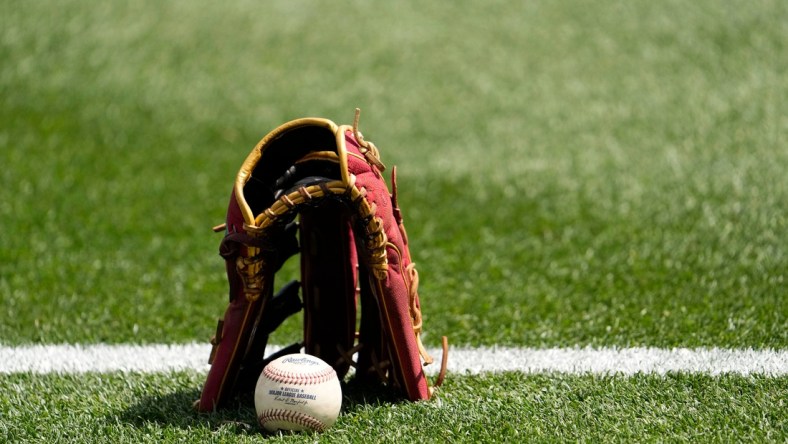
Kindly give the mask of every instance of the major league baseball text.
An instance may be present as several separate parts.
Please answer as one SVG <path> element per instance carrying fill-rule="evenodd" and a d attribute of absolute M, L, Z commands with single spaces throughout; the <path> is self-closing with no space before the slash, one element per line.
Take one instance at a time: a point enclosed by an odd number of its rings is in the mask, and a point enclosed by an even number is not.
<path fill-rule="evenodd" d="M 283 356 L 271 362 L 263 371 L 258 381 L 255 393 L 255 405 L 260 425 L 268 431 L 283 430 L 293 430 L 322 431 L 331 426 L 337 419 L 341 406 L 342 397 L 340 384 L 334 369 L 323 361 L 313 356 L 301 354 Z"/>

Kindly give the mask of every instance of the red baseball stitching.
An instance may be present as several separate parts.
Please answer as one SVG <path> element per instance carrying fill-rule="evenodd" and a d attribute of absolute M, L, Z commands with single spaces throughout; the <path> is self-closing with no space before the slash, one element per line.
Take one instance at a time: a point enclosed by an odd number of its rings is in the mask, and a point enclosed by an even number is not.
<path fill-rule="evenodd" d="M 271 380 L 282 383 L 300 385 L 306 385 L 319 384 L 336 378 L 335 370 L 331 367 L 327 367 L 316 373 L 299 373 L 280 370 L 269 365 L 264 370 L 264 374 Z"/>
<path fill-rule="evenodd" d="M 263 410 L 258 417 L 259 424 L 264 427 L 265 423 L 269 421 L 286 421 L 321 432 L 326 428 L 326 425 L 321 421 L 311 416 L 301 413 L 287 410 L 277 409 L 270 409 L 266 410 Z"/>

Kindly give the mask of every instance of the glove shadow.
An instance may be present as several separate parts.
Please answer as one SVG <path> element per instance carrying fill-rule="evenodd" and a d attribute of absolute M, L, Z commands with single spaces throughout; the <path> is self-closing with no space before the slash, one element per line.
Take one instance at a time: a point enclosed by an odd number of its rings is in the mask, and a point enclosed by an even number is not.
<path fill-rule="evenodd" d="M 143 428 L 155 424 L 165 427 L 173 427 L 186 430 L 201 427 L 207 427 L 212 430 L 230 427 L 233 432 L 240 435 L 253 434 L 258 434 L 259 430 L 253 405 L 249 400 L 234 400 L 221 409 L 213 412 L 203 413 L 196 411 L 193 407 L 193 402 L 200 397 L 200 389 L 183 389 L 168 394 L 144 397 L 137 403 L 123 410 L 118 414 L 107 418 L 107 422 L 119 421 L 137 428 Z"/>
<path fill-rule="evenodd" d="M 114 424 L 118 422 L 137 428 L 146 428 L 153 424 L 167 428 L 176 428 L 184 430 L 206 427 L 211 430 L 223 429 L 238 435 L 256 435 L 261 432 L 257 423 L 252 394 L 245 394 L 228 401 L 223 408 L 209 413 L 198 412 L 193 406 L 194 401 L 200 397 L 200 389 L 179 389 L 171 393 L 143 397 L 138 402 L 119 412 L 105 418 L 106 422 Z M 399 392 L 380 384 L 376 381 L 366 382 L 354 378 L 347 382 L 342 382 L 343 400 L 341 414 L 348 415 L 361 410 L 408 401 Z"/>
<path fill-rule="evenodd" d="M 396 391 L 388 387 L 382 385 L 377 381 L 365 381 L 355 378 L 353 378 L 348 381 L 342 383 L 343 400 L 341 414 L 348 414 L 364 408 L 401 403 L 407 401 L 400 391 Z"/>

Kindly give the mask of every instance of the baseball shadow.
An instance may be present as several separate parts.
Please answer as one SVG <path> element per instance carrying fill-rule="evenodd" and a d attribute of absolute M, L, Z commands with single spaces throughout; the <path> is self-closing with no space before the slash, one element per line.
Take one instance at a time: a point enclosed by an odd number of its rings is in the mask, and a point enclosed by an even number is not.
<path fill-rule="evenodd" d="M 153 424 L 165 427 L 173 427 L 186 430 L 198 427 L 207 427 L 212 430 L 229 428 L 231 432 L 240 435 L 255 435 L 261 433 L 257 421 L 252 394 L 243 395 L 229 402 L 224 408 L 211 412 L 197 412 L 192 405 L 200 397 L 200 390 L 195 388 L 180 390 L 167 394 L 144 397 L 134 404 L 113 415 L 107 416 L 106 421 L 113 423 L 118 421 L 136 428 L 144 428 Z M 357 380 L 352 380 L 342 383 L 343 400 L 341 414 L 352 414 L 360 409 L 393 404 L 402 402 L 406 399 L 389 389 L 378 384 L 362 382 Z"/>

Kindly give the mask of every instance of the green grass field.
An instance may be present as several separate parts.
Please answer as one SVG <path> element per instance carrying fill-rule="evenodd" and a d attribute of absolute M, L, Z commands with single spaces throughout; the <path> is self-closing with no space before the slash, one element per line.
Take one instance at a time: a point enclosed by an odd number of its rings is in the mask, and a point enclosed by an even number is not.
<path fill-rule="evenodd" d="M 226 282 L 213 226 L 222 222 L 235 174 L 248 152 L 271 128 L 296 117 L 317 116 L 351 124 L 355 106 L 363 109 L 361 129 L 377 144 L 387 165 L 398 165 L 400 192 L 414 259 L 419 264 L 426 344 L 435 347 L 444 333 L 454 345 L 719 347 L 785 350 L 788 346 L 788 174 L 788 3 L 780 1 L 430 2 L 196 2 L 0 1 L 0 345 L 76 343 L 179 343 L 208 340 L 226 303 Z M 350 403 L 335 429 L 323 436 L 290 436 L 281 439 L 367 442 L 372 432 L 382 441 L 770 441 L 788 440 L 788 378 L 688 375 L 642 377 L 514 374 L 452 375 L 437 401 L 418 404 Z M 197 394 L 204 375 L 186 374 L 0 375 L 0 441 L 77 441 L 178 442 L 195 439 L 229 442 L 263 441 L 248 407 L 212 415 L 192 415 L 187 405 Z M 291 319 L 276 336 L 283 344 L 299 336 L 299 319 Z"/>

